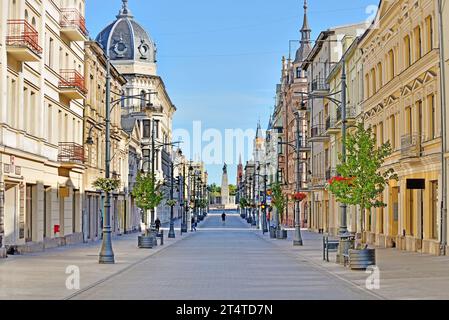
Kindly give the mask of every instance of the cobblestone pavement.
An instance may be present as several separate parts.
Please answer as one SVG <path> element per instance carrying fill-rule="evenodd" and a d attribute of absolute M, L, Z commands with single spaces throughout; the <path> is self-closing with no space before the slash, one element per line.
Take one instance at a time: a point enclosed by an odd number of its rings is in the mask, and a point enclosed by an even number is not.
<path fill-rule="evenodd" d="M 229 215 L 226 224 L 222 224 L 220 215 L 211 214 L 199 225 L 198 232 L 120 273 L 79 293 L 71 298 L 92 300 L 109 299 L 207 300 L 318 299 L 377 299 L 377 296 L 368 291 L 318 268 L 307 260 L 286 254 L 274 244 L 261 238 L 260 231 L 253 230 L 237 215 Z"/>

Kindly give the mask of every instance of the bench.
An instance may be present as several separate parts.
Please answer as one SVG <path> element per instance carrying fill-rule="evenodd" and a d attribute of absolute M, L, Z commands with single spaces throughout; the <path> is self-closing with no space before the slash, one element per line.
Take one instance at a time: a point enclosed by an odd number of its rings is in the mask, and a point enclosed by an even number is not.
<path fill-rule="evenodd" d="M 328 236 L 324 236 L 326 237 L 323 237 L 323 261 L 325 261 L 329 262 L 329 252 L 338 252 L 338 250 L 340 242 L 339 240 L 330 240 Z"/>

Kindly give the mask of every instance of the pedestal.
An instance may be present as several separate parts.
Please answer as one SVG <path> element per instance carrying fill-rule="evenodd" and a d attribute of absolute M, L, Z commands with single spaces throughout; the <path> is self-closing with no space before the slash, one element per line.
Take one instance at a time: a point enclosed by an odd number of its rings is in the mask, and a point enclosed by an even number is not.
<path fill-rule="evenodd" d="M 354 248 L 355 240 L 351 239 L 347 237 L 341 237 L 337 254 L 337 263 L 343 265 L 345 264 L 345 256 L 349 256 L 349 250 L 353 248 Z"/>
<path fill-rule="evenodd" d="M 0 259 L 6 258 L 7 256 L 6 248 L 0 248 Z"/>

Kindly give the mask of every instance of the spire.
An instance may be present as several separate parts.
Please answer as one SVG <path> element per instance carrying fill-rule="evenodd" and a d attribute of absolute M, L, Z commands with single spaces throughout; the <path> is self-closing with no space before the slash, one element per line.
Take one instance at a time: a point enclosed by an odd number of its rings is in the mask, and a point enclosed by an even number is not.
<path fill-rule="evenodd" d="M 118 18 L 127 17 L 132 18 L 133 16 L 131 12 L 128 7 L 128 0 L 122 0 L 123 4 L 122 5 L 121 11 L 120 9 L 119 14 L 117 17 Z"/>
<path fill-rule="evenodd" d="M 311 43 L 311 30 L 309 25 L 307 12 L 308 8 L 308 5 L 307 0 L 304 0 L 304 7 L 303 5 L 304 12 L 303 25 L 300 31 L 301 33 L 301 42 L 300 40 L 301 45 L 296 54 L 295 64 L 305 60 L 310 52 L 312 48 Z"/>

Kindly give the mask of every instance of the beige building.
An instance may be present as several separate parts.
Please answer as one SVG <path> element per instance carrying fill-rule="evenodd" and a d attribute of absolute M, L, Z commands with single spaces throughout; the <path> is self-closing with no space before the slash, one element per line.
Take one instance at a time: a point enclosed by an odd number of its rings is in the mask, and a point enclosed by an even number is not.
<path fill-rule="evenodd" d="M 312 148 L 309 159 L 311 176 L 310 183 L 311 192 L 309 209 L 309 228 L 314 231 L 336 234 L 338 231 L 336 227 L 338 225 L 336 208 L 330 208 L 330 196 L 326 189 L 326 182 L 332 176 L 330 150 L 330 133 L 336 125 L 337 109 L 336 105 L 322 97 L 330 93 L 330 88 L 327 79 L 333 69 L 342 57 L 345 37 L 354 37 L 362 33 L 366 28 L 365 23 L 332 28 L 320 33 L 312 50 L 301 67 L 306 71 L 309 85 L 308 94 L 309 94 L 310 124 L 309 140 Z"/>
<path fill-rule="evenodd" d="M 441 152 L 440 93 L 439 47 L 437 6 L 438 0 L 425 0 L 417 2 L 402 1 L 382 1 L 373 25 L 361 40 L 360 47 L 363 52 L 364 88 L 364 100 L 365 124 L 373 128 L 379 145 L 389 140 L 395 151 L 385 164 L 385 169 L 393 168 L 399 176 L 399 182 L 392 181 L 383 195 L 383 201 L 387 203 L 387 207 L 366 213 L 362 223 L 367 242 L 384 247 L 396 247 L 402 250 L 439 254 L 440 248 Z"/>
<path fill-rule="evenodd" d="M 85 164 L 86 168 L 84 179 L 83 229 L 86 241 L 94 241 L 99 239 L 102 231 L 103 206 L 105 199 L 101 191 L 95 189 L 92 185 L 97 179 L 105 177 L 105 156 L 106 116 L 105 112 L 106 68 L 107 59 L 98 43 L 90 41 L 85 43 L 85 77 L 88 90 L 84 111 L 84 135 L 86 158 Z M 120 234 L 141 226 L 132 224 L 132 214 L 128 190 L 129 184 L 129 153 L 130 137 L 128 133 L 122 129 L 120 103 L 122 87 L 126 84 L 126 79 L 111 65 L 111 98 L 114 102 L 111 106 L 111 169 L 112 177 L 117 178 L 121 181 L 120 189 L 112 194 L 111 205 L 111 224 L 113 233 Z"/>
<path fill-rule="evenodd" d="M 83 113 L 86 90 L 84 79 L 84 41 L 87 36 L 84 19 L 84 0 L 68 1 L 39 1 L 9 0 L 0 3 L 0 155 L 0 193 L 3 198 L 0 211 L 0 234 L 3 240 L 1 245 L 17 246 L 19 251 L 25 252 L 82 241 L 81 208 L 82 204 L 84 164 L 83 133 Z"/>
<path fill-rule="evenodd" d="M 358 45 L 360 37 L 346 36 L 342 39 L 344 55 L 331 71 L 327 79 L 327 83 L 329 83 L 329 92 L 332 98 L 338 100 L 334 102 L 329 99 L 325 100 L 328 105 L 333 107 L 335 111 L 330 113 L 328 117 L 326 129 L 330 137 L 329 144 L 329 165 L 326 169 L 326 179 L 329 180 L 337 175 L 336 167 L 340 164 L 339 156 L 342 152 L 342 130 L 343 110 L 341 106 L 337 101 L 341 101 L 343 63 L 345 67 L 346 81 L 346 117 L 347 132 L 350 133 L 358 122 L 363 121 L 363 70 L 361 60 L 362 55 Z M 325 230 L 330 230 L 335 236 L 340 228 L 341 215 L 342 210 L 333 195 L 329 192 L 329 205 L 331 218 L 329 220 L 331 224 Z M 361 233 L 360 216 L 360 210 L 353 206 L 348 206 L 347 211 L 347 226 L 349 231 L 355 233 Z"/>
<path fill-rule="evenodd" d="M 122 120 L 126 122 L 136 122 L 141 140 L 140 144 L 143 153 L 142 166 L 145 171 L 150 171 L 152 162 L 152 152 L 151 148 L 154 129 L 155 151 L 155 162 L 154 171 L 159 180 L 167 180 L 170 175 L 170 165 L 173 148 L 166 145 L 172 142 L 172 120 L 176 109 L 167 92 L 162 78 L 157 75 L 156 54 L 157 50 L 154 42 L 142 26 L 135 21 L 126 1 L 123 1 L 122 7 L 114 22 L 107 26 L 104 30 L 100 32 L 96 39 L 103 48 L 118 72 L 124 76 L 127 82 L 123 88 L 123 96 L 128 97 L 134 96 L 134 99 L 124 99 L 121 105 L 122 115 Z M 170 208 L 163 203 L 157 208 L 155 218 L 159 217 L 163 223 L 169 221 L 170 213 Z"/>

